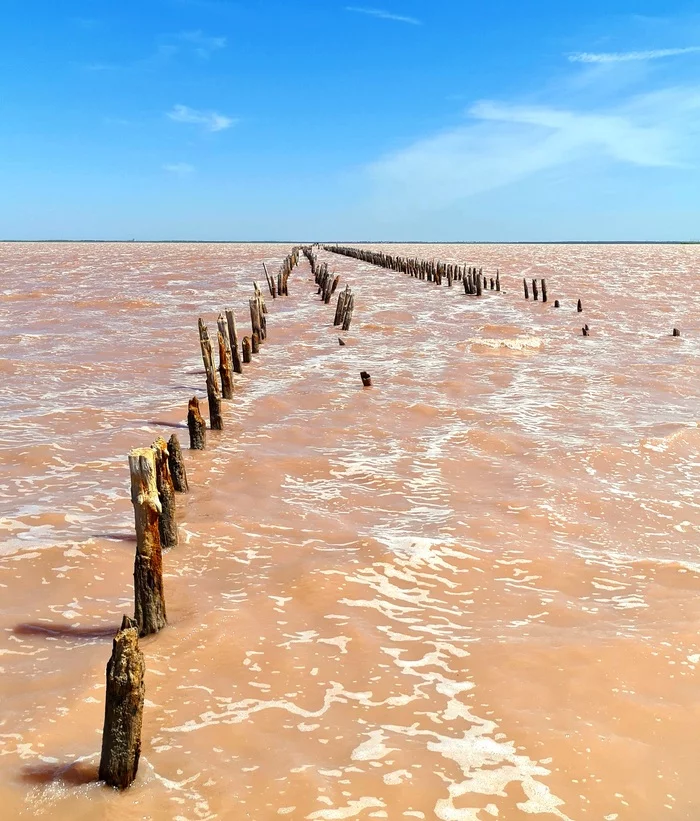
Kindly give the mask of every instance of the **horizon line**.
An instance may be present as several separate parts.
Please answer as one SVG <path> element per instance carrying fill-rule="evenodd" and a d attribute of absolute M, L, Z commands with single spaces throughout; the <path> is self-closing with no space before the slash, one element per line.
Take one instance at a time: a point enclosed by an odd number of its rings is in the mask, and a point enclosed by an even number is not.
<path fill-rule="evenodd" d="M 296 244 L 309 245 L 316 244 L 331 245 L 376 244 L 399 245 L 671 245 L 700 244 L 700 239 L 670 240 L 628 240 L 624 239 L 608 240 L 439 240 L 369 240 L 365 239 L 347 240 L 308 240 L 304 241 L 287 239 L 264 240 L 260 239 L 234 240 L 157 239 L 21 239 L 0 239 L 0 244 L 48 244 L 52 243 L 81 244 L 272 244 L 279 245 Z"/>

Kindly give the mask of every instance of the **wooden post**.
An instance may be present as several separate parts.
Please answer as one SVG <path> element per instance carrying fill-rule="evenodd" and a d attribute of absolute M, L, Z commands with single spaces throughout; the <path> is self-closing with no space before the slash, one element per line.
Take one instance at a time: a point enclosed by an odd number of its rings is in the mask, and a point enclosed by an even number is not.
<path fill-rule="evenodd" d="M 679 329 L 674 327 L 672 335 L 674 337 L 680 337 L 681 335 L 681 333 Z"/>
<path fill-rule="evenodd" d="M 206 382 L 210 420 L 210 427 L 214 430 L 223 430 L 223 418 L 221 414 L 221 399 L 213 363 L 213 357 L 211 344 L 206 326 L 200 317 L 199 324 L 200 343 L 206 375 Z"/>
<path fill-rule="evenodd" d="M 587 326 L 584 326 L 582 329 L 582 333 L 585 337 L 589 336 L 589 330 Z"/>
<path fill-rule="evenodd" d="M 334 326 L 337 326 L 341 324 L 343 320 L 346 302 L 349 298 L 350 292 L 349 286 L 346 286 L 345 290 L 340 293 L 338 299 L 334 322 Z"/>
<path fill-rule="evenodd" d="M 533 300 L 536 301 L 538 300 L 538 291 L 537 280 L 533 278 L 532 280 Z"/>
<path fill-rule="evenodd" d="M 497 269 L 496 280 L 496 291 L 499 292 L 501 291 L 500 282 L 500 274 L 498 270 Z"/>
<path fill-rule="evenodd" d="M 249 299 L 249 305 L 251 320 L 251 327 L 253 335 L 257 333 L 259 340 L 262 334 L 261 330 L 260 311 L 258 301 L 255 299 Z"/>
<path fill-rule="evenodd" d="M 582 302 L 580 298 L 578 301 L 577 308 L 577 312 L 579 312 L 579 313 L 583 311 Z"/>
<path fill-rule="evenodd" d="M 188 418 L 187 420 L 190 438 L 190 449 L 199 449 L 204 450 L 206 446 L 206 424 L 200 412 L 199 400 L 195 396 L 189 401 L 188 408 Z"/>
<path fill-rule="evenodd" d="M 525 299 L 528 300 L 529 298 L 528 286 L 527 281 L 524 277 L 523 282 Z"/>
<path fill-rule="evenodd" d="M 354 295 L 351 293 L 346 303 L 342 328 L 343 331 L 347 331 L 350 329 L 354 307 Z"/>
<path fill-rule="evenodd" d="M 251 362 L 252 358 L 251 353 L 251 341 L 247 336 L 242 339 L 242 351 L 243 363 L 247 364 Z"/>
<path fill-rule="evenodd" d="M 274 283 L 274 279 L 268 274 L 267 268 L 265 262 L 262 262 L 263 266 L 268 286 L 268 287 L 274 300 L 276 297 L 276 291 Z"/>
<path fill-rule="evenodd" d="M 557 298 L 557 300 L 555 300 L 554 305 L 555 308 L 559 308 L 560 306 L 560 302 Z"/>
<path fill-rule="evenodd" d="M 155 457 L 156 483 L 161 506 L 161 512 L 159 518 L 159 529 L 161 548 L 168 548 L 178 545 L 178 533 L 176 519 L 176 510 L 175 493 L 169 467 L 169 456 L 167 444 L 163 438 L 159 437 L 152 445 Z"/>
<path fill-rule="evenodd" d="M 238 348 L 238 339 L 234 315 L 232 310 L 228 309 L 225 312 L 227 321 L 229 342 L 231 348 L 233 368 L 235 373 L 241 374 L 243 371 L 241 360 Z"/>
<path fill-rule="evenodd" d="M 220 329 L 217 335 L 219 351 L 219 359 L 220 365 L 219 370 L 221 381 L 223 399 L 233 399 L 234 390 L 233 373 L 231 358 L 226 339 Z M 226 327 L 224 323 L 224 333 L 226 333 Z"/>
<path fill-rule="evenodd" d="M 371 378 L 370 374 L 363 370 L 360 374 L 363 386 L 365 387 L 369 387 L 372 385 Z"/>
<path fill-rule="evenodd" d="M 172 434 L 168 443 L 169 467 L 174 489 L 176 492 L 185 493 L 189 491 L 185 465 L 179 440 L 176 434 Z"/>
<path fill-rule="evenodd" d="M 140 636 L 146 636 L 157 632 L 164 627 L 167 621 L 163 588 L 162 567 L 162 553 L 159 529 L 159 520 L 161 508 L 156 481 L 155 455 L 152 448 L 133 449 L 129 455 L 129 461 L 131 480 L 131 497 L 135 513 L 135 525 L 137 541 L 134 572 L 135 610 L 135 620 L 138 626 Z"/>
<path fill-rule="evenodd" d="M 542 298 L 542 302 L 545 303 L 547 302 L 547 297 L 546 280 L 543 278 L 541 281 Z"/>
<path fill-rule="evenodd" d="M 145 666 L 143 653 L 139 649 L 137 623 L 124 615 L 121 626 L 113 641 L 112 653 L 106 669 L 106 683 L 105 712 L 99 773 L 99 779 L 112 787 L 123 790 L 129 787 L 136 777 L 140 757 L 143 710 L 145 694 L 144 676 Z"/>
<path fill-rule="evenodd" d="M 258 333 L 254 332 L 251 338 L 251 352 L 254 354 L 258 354 L 260 349 L 260 343 Z"/>

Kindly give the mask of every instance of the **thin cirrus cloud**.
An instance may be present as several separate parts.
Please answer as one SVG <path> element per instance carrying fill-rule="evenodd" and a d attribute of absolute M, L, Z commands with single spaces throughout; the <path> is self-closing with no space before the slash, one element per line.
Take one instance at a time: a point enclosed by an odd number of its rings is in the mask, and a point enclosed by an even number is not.
<path fill-rule="evenodd" d="M 424 138 L 379 159 L 365 169 L 370 182 L 375 206 L 380 210 L 430 211 L 445 208 L 467 197 L 532 178 L 550 169 L 568 167 L 567 179 L 575 179 L 577 174 L 587 175 L 590 168 L 623 165 L 645 168 L 688 169 L 700 166 L 700 153 L 697 148 L 700 131 L 700 86 L 680 86 L 628 97 L 612 109 L 600 109 L 594 106 L 581 110 L 562 105 L 526 105 L 489 101 L 478 102 L 469 109 L 469 123 Z"/>
<path fill-rule="evenodd" d="M 203 111 L 191 108 L 185 105 L 177 104 L 166 114 L 170 119 L 176 122 L 202 126 L 206 131 L 213 132 L 218 132 L 226 130 L 235 124 L 237 120 L 213 111 Z"/>
<path fill-rule="evenodd" d="M 183 47 L 190 48 L 198 56 L 202 58 L 208 58 L 213 53 L 226 47 L 227 41 L 225 37 L 217 37 L 206 35 L 200 30 L 194 30 L 181 32 L 168 38 Z"/>
<path fill-rule="evenodd" d="M 401 15 L 379 9 L 360 7 L 349 6 L 345 7 L 346 11 L 370 16 L 381 19 L 394 21 L 414 25 L 422 25 L 421 21 L 415 18 Z"/>
<path fill-rule="evenodd" d="M 642 51 L 620 52 L 601 53 L 581 52 L 571 54 L 567 57 L 570 62 L 596 64 L 614 63 L 640 61 L 647 61 L 700 52 L 700 45 L 681 48 L 661 49 Z"/>
<path fill-rule="evenodd" d="M 181 162 L 179 163 L 167 164 L 163 166 L 163 170 L 180 177 L 191 175 L 195 171 L 195 167 L 187 163 Z"/>

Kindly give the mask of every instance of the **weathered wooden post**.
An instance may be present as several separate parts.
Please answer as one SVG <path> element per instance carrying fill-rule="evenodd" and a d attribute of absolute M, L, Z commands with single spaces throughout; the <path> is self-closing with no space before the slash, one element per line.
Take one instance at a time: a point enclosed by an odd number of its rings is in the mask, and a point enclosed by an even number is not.
<path fill-rule="evenodd" d="M 156 483 L 161 506 L 161 510 L 159 518 L 159 529 L 161 548 L 168 548 L 178 545 L 178 532 L 176 518 L 176 504 L 174 487 L 169 468 L 169 456 L 167 444 L 163 438 L 159 437 L 152 445 L 155 457 Z"/>
<path fill-rule="evenodd" d="M 541 280 L 542 300 L 542 302 L 545 303 L 547 302 L 547 296 L 546 281 L 543 277 Z"/>
<path fill-rule="evenodd" d="M 370 373 L 363 371 L 360 374 L 363 386 L 365 387 L 369 387 L 372 385 Z"/>
<path fill-rule="evenodd" d="M 251 320 L 251 327 L 253 335 L 257 333 L 259 339 L 262 337 L 259 303 L 256 299 L 250 299 L 249 304 Z"/>
<path fill-rule="evenodd" d="M 220 329 L 217 334 L 219 353 L 219 359 L 220 365 L 219 370 L 221 381 L 223 399 L 233 399 L 234 392 L 233 369 L 230 352 L 228 348 L 227 340 Z M 223 327 L 227 337 L 226 325 L 224 320 Z"/>
<path fill-rule="evenodd" d="M 345 306 L 344 317 L 342 327 L 342 331 L 349 331 L 351 324 L 353 314 L 354 306 L 354 295 L 351 293 L 347 301 Z"/>
<path fill-rule="evenodd" d="M 498 270 L 497 269 L 496 280 L 496 291 L 499 292 L 501 291 L 500 282 L 500 274 Z"/>
<path fill-rule="evenodd" d="M 121 626 L 113 641 L 112 653 L 106 669 L 106 683 L 105 712 L 99 773 L 99 779 L 112 787 L 123 790 L 129 787 L 136 777 L 140 757 L 143 710 L 145 694 L 144 674 L 145 670 L 144 656 L 139 648 L 137 623 L 124 615 Z"/>
<path fill-rule="evenodd" d="M 207 329 L 200 317 L 199 322 L 199 327 L 200 343 L 205 370 L 210 420 L 210 427 L 215 430 L 223 430 L 223 418 L 221 414 L 221 398 L 216 377 L 216 373 L 214 368 L 212 348 Z"/>
<path fill-rule="evenodd" d="M 190 449 L 199 449 L 204 450 L 206 446 L 206 424 L 200 412 L 199 400 L 195 396 L 189 401 L 188 408 L 188 417 L 187 421 L 190 438 Z"/>
<path fill-rule="evenodd" d="M 533 300 L 538 302 L 538 291 L 537 280 L 533 278 L 532 281 Z"/>
<path fill-rule="evenodd" d="M 581 299 L 579 299 L 577 305 L 577 312 L 579 312 L 579 313 L 583 311 L 582 303 Z"/>
<path fill-rule="evenodd" d="M 141 448 L 130 451 L 129 460 L 131 480 L 131 497 L 135 513 L 135 525 L 137 541 L 134 572 L 135 610 L 135 620 L 138 626 L 140 636 L 146 636 L 157 632 L 165 626 L 167 621 L 163 588 L 162 567 L 162 553 L 159 529 L 159 522 L 161 507 L 156 481 L 155 454 L 153 448 Z"/>
<path fill-rule="evenodd" d="M 235 373 L 242 374 L 243 370 L 240 356 L 238 348 L 238 339 L 235 321 L 235 317 L 232 310 L 228 309 L 225 312 L 227 322 L 229 343 L 231 348 L 233 368 Z"/>
<path fill-rule="evenodd" d="M 242 355 L 244 364 L 249 364 L 252 359 L 251 341 L 247 336 L 242 339 Z"/>
<path fill-rule="evenodd" d="M 555 300 L 554 305 L 555 308 L 559 308 L 560 306 L 560 302 L 557 298 L 557 300 Z"/>
<path fill-rule="evenodd" d="M 679 329 L 677 328 L 673 328 L 673 331 L 672 336 L 675 337 L 680 337 L 681 335 L 681 333 Z"/>
<path fill-rule="evenodd" d="M 251 352 L 254 354 L 258 354 L 260 349 L 260 342 L 258 332 L 253 332 L 251 339 Z"/>
<path fill-rule="evenodd" d="M 585 337 L 589 336 L 589 328 L 586 326 L 585 325 L 582 329 L 582 333 Z"/>
<path fill-rule="evenodd" d="M 186 493 L 189 489 L 184 461 L 179 440 L 176 434 L 172 434 L 168 443 L 168 454 L 170 474 L 172 479 L 174 490 L 181 493 Z"/>
<path fill-rule="evenodd" d="M 528 300 L 529 298 L 528 286 L 527 281 L 524 277 L 523 282 L 525 299 Z"/>

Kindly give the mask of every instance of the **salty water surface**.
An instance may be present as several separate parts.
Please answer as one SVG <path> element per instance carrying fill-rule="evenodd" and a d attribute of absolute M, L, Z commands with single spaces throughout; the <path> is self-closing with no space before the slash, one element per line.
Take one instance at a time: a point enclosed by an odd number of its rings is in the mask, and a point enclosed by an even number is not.
<path fill-rule="evenodd" d="M 186 455 L 191 494 L 178 497 L 181 544 L 165 555 L 168 628 L 142 643 L 147 667 L 143 753 L 134 788 L 120 795 L 95 783 L 103 718 L 104 670 L 121 614 L 132 612 L 133 514 L 128 494 L 127 451 L 176 431 L 186 446 L 185 409 L 191 395 L 205 396 L 197 333 L 198 315 L 214 327 L 218 311 L 231 306 L 244 327 L 253 279 L 263 280 L 261 261 L 276 270 L 288 245 L 0 244 L 0 715 L 0 804 L 3 818 L 98 819 L 440 819 L 447 821 L 542 819 L 657 821 L 700 818 L 700 787 L 696 776 L 700 730 L 700 595 L 699 528 L 700 249 L 696 246 L 382 246 L 388 251 L 500 269 L 503 292 L 475 297 L 320 251 L 356 294 L 354 322 L 342 348 L 332 325 L 334 307 L 319 302 L 305 259 L 290 279 L 290 298 L 268 301 L 268 341 L 236 384 L 236 398 L 225 409 L 226 430 L 209 433 L 209 449 Z M 521 277 L 547 277 L 549 304 L 523 300 Z M 371 372 L 374 387 L 362 389 L 359 370 Z"/>

